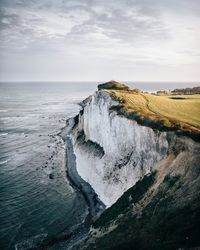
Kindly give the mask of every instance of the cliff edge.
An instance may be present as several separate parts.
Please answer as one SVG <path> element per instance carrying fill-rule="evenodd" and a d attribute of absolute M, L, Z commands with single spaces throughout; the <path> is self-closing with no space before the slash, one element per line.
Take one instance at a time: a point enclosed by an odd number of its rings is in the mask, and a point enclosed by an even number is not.
<path fill-rule="evenodd" d="M 74 124 L 70 134 L 76 161 L 76 169 L 80 176 L 90 185 L 107 208 L 100 217 L 94 222 L 87 240 L 78 249 L 171 249 L 176 249 L 196 246 L 200 245 L 199 237 L 200 199 L 200 161 L 199 124 L 198 115 L 191 120 L 187 114 L 183 118 L 180 111 L 186 107 L 181 102 L 179 112 L 169 112 L 165 105 L 177 105 L 176 99 L 158 99 L 154 96 L 127 89 L 111 89 L 102 88 L 82 102 L 82 109 L 78 116 L 74 118 Z M 199 103 L 190 107 L 190 113 L 194 112 Z"/>
<path fill-rule="evenodd" d="M 83 179 L 89 183 L 98 195 L 100 199 L 107 207 L 112 205 L 124 192 L 147 174 L 151 172 L 157 163 L 167 155 L 168 143 L 166 136 L 166 132 L 155 131 L 151 128 L 139 125 L 136 121 L 130 120 L 123 116 L 119 116 L 113 108 L 117 106 L 118 102 L 112 99 L 109 93 L 102 91 L 97 91 L 87 102 L 77 118 L 77 124 L 73 129 L 71 134 L 74 147 L 74 151 L 76 156 L 76 164 L 77 170 Z"/>

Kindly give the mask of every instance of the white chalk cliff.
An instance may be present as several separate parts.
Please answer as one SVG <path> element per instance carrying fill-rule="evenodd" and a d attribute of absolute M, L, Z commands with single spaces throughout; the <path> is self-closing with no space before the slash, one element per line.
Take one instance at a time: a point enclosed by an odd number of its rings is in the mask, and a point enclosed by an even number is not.
<path fill-rule="evenodd" d="M 83 109 L 80 113 L 75 125 L 70 134 L 72 141 L 76 158 L 76 165 L 79 175 L 90 184 L 101 200 L 107 207 L 111 206 L 124 192 L 132 186 L 140 179 L 153 170 L 158 162 L 167 156 L 168 144 L 166 132 L 160 132 L 146 126 L 139 125 L 136 121 L 127 119 L 126 117 L 118 115 L 112 108 L 119 103 L 113 100 L 109 93 L 102 91 L 98 91 L 85 102 Z"/>

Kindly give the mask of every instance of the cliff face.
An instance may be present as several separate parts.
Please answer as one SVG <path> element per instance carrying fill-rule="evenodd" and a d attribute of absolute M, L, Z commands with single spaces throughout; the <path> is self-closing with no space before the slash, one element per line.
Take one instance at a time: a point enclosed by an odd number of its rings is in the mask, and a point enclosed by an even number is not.
<path fill-rule="evenodd" d="M 110 94 L 104 91 L 98 91 L 86 101 L 82 110 L 71 133 L 72 140 L 76 157 L 76 164 L 77 170 L 81 177 L 92 186 L 102 202 L 109 207 L 127 190 L 146 175 L 152 172 L 158 162 L 167 157 L 168 145 L 167 132 L 160 132 L 144 126 L 139 125 L 135 122 L 117 114 L 115 110 L 119 103 L 115 101 L 111 98 Z"/>
<path fill-rule="evenodd" d="M 116 203 L 104 211 L 100 218 L 94 223 L 87 241 L 82 244 L 79 249 L 98 250 L 105 249 L 114 250 L 118 249 L 153 250 L 176 250 L 174 249 L 192 250 L 200 248 L 199 228 L 200 222 L 200 158 L 200 144 L 187 137 L 177 136 L 170 132 L 168 135 L 169 145 L 167 157 L 160 161 L 157 165 L 155 171 L 138 182 L 121 196 Z"/>
<path fill-rule="evenodd" d="M 200 214 L 200 143 L 182 135 L 177 135 L 174 131 L 162 132 L 147 126 L 139 125 L 136 121 L 129 119 L 119 113 L 120 104 L 106 91 L 97 91 L 94 95 L 88 98 L 82 103 L 83 108 L 75 119 L 70 134 L 75 157 L 77 171 L 84 180 L 89 183 L 107 208 L 92 225 L 90 232 L 84 242 L 80 244 L 78 249 L 123 249 L 147 250 L 195 249 L 193 247 L 200 246 L 199 234 Z"/>

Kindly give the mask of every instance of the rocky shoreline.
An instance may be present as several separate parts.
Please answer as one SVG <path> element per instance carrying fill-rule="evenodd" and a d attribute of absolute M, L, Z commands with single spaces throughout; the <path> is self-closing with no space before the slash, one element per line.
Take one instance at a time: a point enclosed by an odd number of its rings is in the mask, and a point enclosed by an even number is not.
<path fill-rule="evenodd" d="M 70 133 L 72 129 L 75 122 L 74 118 L 70 118 L 66 121 L 66 125 L 59 134 L 65 142 L 66 148 L 66 175 L 71 185 L 75 191 L 80 192 L 83 196 L 88 206 L 88 212 L 86 216 L 84 221 L 80 224 L 75 226 L 66 239 L 67 241 L 65 247 L 67 244 L 68 249 L 72 249 L 76 246 L 81 242 L 86 239 L 89 231 L 91 223 L 98 218 L 105 209 L 105 206 L 101 200 L 100 200 L 90 184 L 83 180 L 78 173 L 76 167 L 76 157 L 74 153 L 73 148 L 72 142 L 70 137 Z"/>
<path fill-rule="evenodd" d="M 100 200 L 90 184 L 83 180 L 79 174 L 76 167 L 76 157 L 73 150 L 72 139 L 71 141 L 70 133 L 74 123 L 74 118 L 70 118 L 66 123 L 66 127 L 63 128 L 59 135 L 61 136 L 65 143 L 66 147 L 66 174 L 71 184 L 75 190 L 77 190 L 82 193 L 88 205 L 88 212 L 90 215 L 92 220 L 93 220 L 97 217 L 105 210 L 105 206 L 101 200 Z"/>

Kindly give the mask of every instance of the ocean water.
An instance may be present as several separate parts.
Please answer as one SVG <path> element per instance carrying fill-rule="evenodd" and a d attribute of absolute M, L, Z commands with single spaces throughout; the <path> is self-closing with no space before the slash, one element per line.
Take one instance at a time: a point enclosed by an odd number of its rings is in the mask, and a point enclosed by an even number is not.
<path fill-rule="evenodd" d="M 77 114 L 80 108 L 78 102 L 93 92 L 97 86 L 93 83 L 4 83 L 0 83 L 0 249 L 27 249 L 31 247 L 37 247 L 39 243 L 45 239 L 51 239 L 66 231 L 83 220 L 87 211 L 87 207 L 82 195 L 72 189 L 66 177 L 65 166 L 64 144 L 61 138 L 57 134 L 65 124 L 66 119 Z"/>
<path fill-rule="evenodd" d="M 41 242 L 47 239 L 51 240 L 64 233 L 69 231 L 74 225 L 81 223 L 84 219 L 87 212 L 87 206 L 82 195 L 73 189 L 66 177 L 65 168 L 65 146 L 58 134 L 63 126 L 64 128 L 66 119 L 76 115 L 80 108 L 78 104 L 82 99 L 93 93 L 96 89 L 97 83 L 75 82 L 62 83 L 58 82 L 48 83 L 31 82 L 17 83 L 2 83 L 0 85 L 0 249 L 27 249 L 39 246 Z M 129 82 L 130 87 L 151 91 L 162 89 L 169 89 L 195 86 L 195 83 L 155 83 Z"/>

